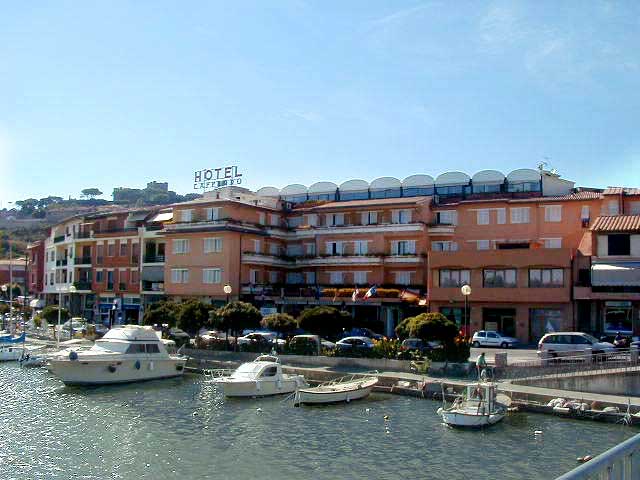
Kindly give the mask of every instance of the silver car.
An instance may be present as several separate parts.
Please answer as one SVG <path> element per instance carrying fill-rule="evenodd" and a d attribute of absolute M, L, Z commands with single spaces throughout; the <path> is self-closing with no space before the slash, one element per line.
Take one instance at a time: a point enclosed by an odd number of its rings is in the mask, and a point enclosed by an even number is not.
<path fill-rule="evenodd" d="M 611 353 L 616 351 L 614 345 L 608 342 L 602 342 L 588 334 L 580 332 L 555 332 L 544 335 L 539 342 L 537 354 L 541 358 L 552 358 L 560 356 L 578 356 L 589 348 L 594 354 Z"/>

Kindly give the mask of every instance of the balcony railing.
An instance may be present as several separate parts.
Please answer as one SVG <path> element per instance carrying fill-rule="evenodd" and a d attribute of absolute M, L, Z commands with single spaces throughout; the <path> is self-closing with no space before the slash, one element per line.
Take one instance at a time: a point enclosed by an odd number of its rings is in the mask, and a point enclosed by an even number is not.
<path fill-rule="evenodd" d="M 164 290 L 164 283 L 162 282 L 157 282 L 143 281 L 142 284 L 142 290 L 145 291 L 151 291 L 160 292 Z"/>
<path fill-rule="evenodd" d="M 101 229 L 98 231 L 93 232 L 96 234 L 121 233 L 122 232 L 137 232 L 139 228 L 135 227 L 118 227 L 114 228 Z"/>
<path fill-rule="evenodd" d="M 78 281 L 73 283 L 74 287 L 78 290 L 91 290 L 92 286 L 91 282 L 85 281 Z"/>
<path fill-rule="evenodd" d="M 91 238 L 91 232 L 82 231 L 80 232 L 76 232 L 73 236 L 77 239 L 87 239 Z"/>
<path fill-rule="evenodd" d="M 296 297 L 319 298 L 330 299 L 334 298 L 338 301 L 342 301 L 351 300 L 354 292 L 354 285 L 338 284 L 334 285 L 330 284 L 317 285 L 297 284 L 243 284 L 242 289 L 244 294 L 252 294 L 258 297 L 262 296 L 269 297 Z M 383 299 L 399 299 L 404 290 L 410 290 L 417 292 L 421 295 L 425 292 L 422 285 L 405 285 L 386 284 L 376 287 L 377 292 L 374 298 Z M 364 301 L 363 298 L 368 289 L 367 287 L 359 288 L 358 301 Z"/>
<path fill-rule="evenodd" d="M 75 265 L 90 265 L 92 262 L 92 258 L 89 256 L 85 256 L 87 257 L 76 257 L 74 260 Z"/>
<path fill-rule="evenodd" d="M 67 259 L 56 260 L 56 266 L 66 266 L 68 262 Z"/>
<path fill-rule="evenodd" d="M 54 237 L 54 243 L 59 243 L 64 241 L 65 239 L 65 235 L 62 235 Z"/>
<path fill-rule="evenodd" d="M 106 290 L 111 291 L 113 291 L 114 287 L 114 283 L 112 281 L 111 283 L 107 283 Z"/>
<path fill-rule="evenodd" d="M 144 260 L 145 263 L 164 263 L 165 261 L 165 256 L 163 255 L 145 255 Z"/>

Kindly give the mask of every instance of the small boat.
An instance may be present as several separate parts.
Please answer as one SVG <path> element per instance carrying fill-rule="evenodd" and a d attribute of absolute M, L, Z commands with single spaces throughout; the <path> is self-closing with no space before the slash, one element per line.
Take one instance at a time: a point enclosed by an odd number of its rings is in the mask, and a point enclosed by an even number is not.
<path fill-rule="evenodd" d="M 24 343 L 26 339 L 26 334 L 23 332 L 20 336 L 16 337 L 14 337 L 10 334 L 0 334 L 0 344 L 9 344 Z"/>
<path fill-rule="evenodd" d="M 254 361 L 241 364 L 231 375 L 214 378 L 213 382 L 221 386 L 226 397 L 257 397 L 291 393 L 300 387 L 308 386 L 303 375 L 296 375 L 284 374 L 278 358 L 271 355 L 260 355 Z"/>
<path fill-rule="evenodd" d="M 0 344 L 0 361 L 17 361 L 23 356 L 24 348 L 23 346 L 16 346 L 12 344 Z"/>
<path fill-rule="evenodd" d="M 323 404 L 344 402 L 348 402 L 364 398 L 368 396 L 375 385 L 378 383 L 379 379 L 373 376 L 353 375 L 352 376 L 344 377 L 309 388 L 302 388 L 297 390 L 294 399 L 294 405 L 309 404 Z"/>
<path fill-rule="evenodd" d="M 169 355 L 164 344 L 152 328 L 135 325 L 126 325 L 111 329 L 88 350 L 72 349 L 64 350 L 49 357 L 47 365 L 49 371 L 60 378 L 67 385 L 93 385 L 123 383 L 175 377 L 183 375 L 187 358 L 180 355 Z"/>
<path fill-rule="evenodd" d="M 447 425 L 459 427 L 482 427 L 495 424 L 500 421 L 505 417 L 508 405 L 501 404 L 496 398 L 496 385 L 491 382 L 480 382 L 467 385 L 464 394 L 456 398 L 451 406 L 446 407 L 446 404 L 437 411 Z"/>

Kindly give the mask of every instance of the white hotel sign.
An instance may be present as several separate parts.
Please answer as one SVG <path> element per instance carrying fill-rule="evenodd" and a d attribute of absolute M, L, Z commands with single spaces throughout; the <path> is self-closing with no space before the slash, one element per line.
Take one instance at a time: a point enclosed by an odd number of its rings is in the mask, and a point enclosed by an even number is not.
<path fill-rule="evenodd" d="M 213 189 L 242 184 L 242 174 L 238 172 L 238 166 L 229 166 L 220 168 L 204 169 L 194 172 L 194 190 L 202 190 Z"/>

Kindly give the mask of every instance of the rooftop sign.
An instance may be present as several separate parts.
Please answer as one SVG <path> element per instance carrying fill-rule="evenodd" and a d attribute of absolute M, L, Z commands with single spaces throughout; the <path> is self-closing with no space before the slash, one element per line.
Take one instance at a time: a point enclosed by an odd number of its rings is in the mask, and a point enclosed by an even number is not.
<path fill-rule="evenodd" d="M 242 184 L 242 174 L 238 172 L 238 166 L 229 166 L 217 168 L 199 170 L 194 172 L 194 190 L 203 190 L 214 189 Z"/>

